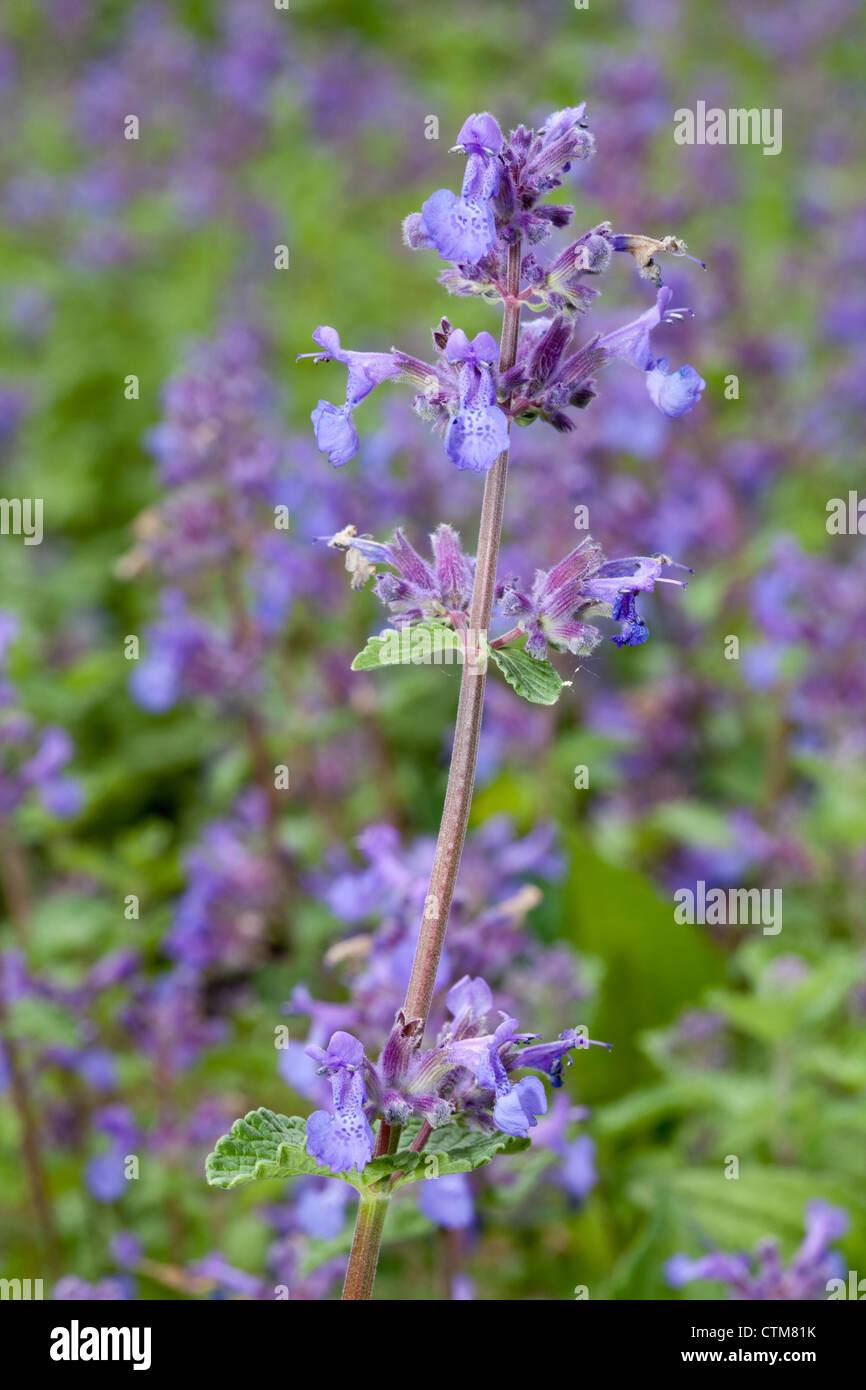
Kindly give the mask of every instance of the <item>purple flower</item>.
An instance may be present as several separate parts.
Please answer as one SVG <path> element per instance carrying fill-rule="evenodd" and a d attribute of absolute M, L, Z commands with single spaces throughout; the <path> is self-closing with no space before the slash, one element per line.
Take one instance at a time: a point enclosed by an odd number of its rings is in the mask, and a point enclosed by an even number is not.
<path fill-rule="evenodd" d="M 636 594 L 630 591 L 618 595 L 612 607 L 612 620 L 621 621 L 623 625 L 619 633 L 612 635 L 611 640 L 619 647 L 640 645 L 649 639 L 649 628 L 637 612 L 636 603 Z"/>
<path fill-rule="evenodd" d="M 513 1082 L 511 1072 L 522 1069 L 543 1070 L 557 1083 L 563 1060 L 573 1049 L 591 1044 L 574 1030 L 566 1030 L 557 1042 L 530 1045 L 534 1035 L 517 1032 L 517 1020 L 505 1016 L 492 1033 L 484 1032 L 492 995 L 484 980 L 465 977 L 450 989 L 446 1000 L 453 1021 L 442 1030 L 435 1047 L 423 1054 L 413 1048 L 399 1075 L 383 1076 L 383 1086 L 397 1084 L 408 1109 L 424 1114 L 435 1124 L 444 1122 L 450 1112 L 463 1113 L 490 1128 L 491 1123 L 505 1133 L 523 1136 L 536 1124 L 536 1116 L 546 1113 L 547 1105 L 543 1084 L 532 1076 Z M 444 1110 L 432 1102 L 445 1084 L 448 1104 Z M 392 1041 L 400 1032 L 402 1014 L 398 1014 Z M 462 1079 L 455 1078 L 455 1068 L 463 1073 Z"/>
<path fill-rule="evenodd" d="M 345 1032 L 334 1032 L 326 1050 L 313 1046 L 306 1048 L 307 1052 L 319 1065 L 320 1070 L 330 1077 L 334 1115 L 322 1110 L 314 1112 L 307 1121 L 307 1148 L 309 1153 L 336 1172 L 362 1171 L 373 1155 L 374 1136 L 364 1110 L 366 1095 L 363 1067 L 365 1062 L 363 1045 L 358 1039 Z"/>
<path fill-rule="evenodd" d="M 434 247 L 444 260 L 476 264 L 490 251 L 496 238 L 496 223 L 491 202 L 499 187 L 500 171 L 498 156 L 503 144 L 502 134 L 496 121 L 488 112 L 469 117 L 460 131 L 455 149 L 466 154 L 468 158 L 460 196 L 441 188 L 423 203 L 421 215 L 414 214 L 407 220 L 406 237 L 412 247 Z"/>
<path fill-rule="evenodd" d="M 177 961 L 196 970 L 219 964 L 224 969 L 242 967 L 262 956 L 268 925 L 276 913 L 278 886 L 276 872 L 261 843 L 265 812 L 261 796 L 249 793 L 240 799 L 230 816 L 207 825 L 198 844 L 187 855 L 185 865 L 188 880 L 164 943 L 165 952 Z"/>
<path fill-rule="evenodd" d="M 518 1032 L 517 1020 L 502 1014 L 494 1031 L 486 1031 L 493 996 L 484 979 L 465 976 L 449 989 L 446 1002 L 451 1016 L 432 1047 L 419 1046 L 416 1021 L 397 1011 L 391 1032 L 376 1064 L 370 1062 L 358 1037 L 342 1031 L 333 1032 L 327 1049 L 311 1043 L 305 1050 L 331 1082 L 333 1111 L 316 1111 L 307 1122 L 307 1151 L 336 1172 L 361 1171 L 370 1160 L 375 1143 L 370 1121 L 380 1115 L 387 1123 L 404 1125 L 413 1117 L 425 1119 L 434 1128 L 458 1118 L 489 1131 L 495 1128 L 512 1135 L 525 1135 L 548 1106 L 543 1085 L 537 1077 L 513 1078 L 514 1071 L 544 1070 L 557 1086 L 562 1065 L 573 1049 L 589 1047 L 589 1041 L 573 1029 L 565 1030 L 556 1042 L 531 1045 L 535 1035 Z"/>
<path fill-rule="evenodd" d="M 670 1288 L 678 1289 L 695 1280 L 710 1279 L 728 1284 L 732 1290 L 741 1289 L 748 1284 L 750 1263 L 747 1255 L 733 1255 L 718 1251 L 693 1260 L 682 1253 L 672 1256 L 665 1265 L 665 1276 Z M 747 1296 L 741 1292 L 740 1297 Z"/>
<path fill-rule="evenodd" d="M 254 1300 L 273 1299 L 273 1289 L 263 1280 L 231 1265 L 221 1252 L 211 1252 L 202 1259 L 194 1262 L 189 1267 L 189 1272 L 197 1277 L 214 1281 L 217 1287 L 217 1297 L 238 1296 Z"/>
<path fill-rule="evenodd" d="M 298 360 L 309 357 L 316 362 L 338 361 L 348 368 L 346 399 L 342 408 L 321 399 L 311 415 L 318 449 L 327 455 L 333 466 L 342 466 L 358 453 L 359 441 L 352 415 L 358 404 L 379 385 L 400 375 L 402 368 L 395 354 L 357 352 L 342 349 L 337 331 L 327 326 L 319 326 L 312 335 L 321 348 L 320 353 L 298 354 Z"/>
<path fill-rule="evenodd" d="M 563 250 L 549 266 L 545 272 L 532 260 L 529 267 L 529 277 L 535 294 L 551 308 L 572 313 L 584 312 L 600 292 L 584 283 L 584 276 L 602 274 L 608 269 L 612 253 L 612 239 L 609 222 L 604 222 L 587 232 Z"/>
<path fill-rule="evenodd" d="M 87 1084 L 95 1090 L 108 1092 L 114 1089 L 117 1084 L 117 1070 L 114 1056 L 104 1048 L 93 1047 L 81 1051 L 74 1060 L 75 1070 Z"/>
<path fill-rule="evenodd" d="M 139 1132 L 131 1112 L 126 1106 L 116 1104 L 107 1106 L 95 1113 L 93 1117 L 94 1127 L 107 1135 L 109 1142 L 108 1150 L 92 1158 L 87 1165 L 85 1172 L 86 1184 L 93 1198 L 103 1203 L 109 1203 L 119 1200 L 126 1190 L 126 1179 L 124 1171 L 125 1157 L 140 1139 Z"/>
<path fill-rule="evenodd" d="M 151 1060 L 162 1075 L 174 1077 L 186 1070 L 207 1046 L 221 1039 L 226 1034 L 223 1020 L 206 1017 L 198 976 L 190 968 L 178 967 L 135 988 L 131 1006 L 123 1013 L 123 1021 L 138 1049 Z"/>
<path fill-rule="evenodd" d="M 557 1089 L 563 1086 L 562 1072 L 563 1062 L 567 1065 L 572 1065 L 570 1054 L 572 1050 L 587 1050 L 592 1046 L 599 1046 L 610 1050 L 611 1045 L 597 1040 L 590 1039 L 577 1029 L 566 1029 L 555 1042 L 532 1044 L 521 1049 L 519 1065 L 544 1071 L 548 1076 L 553 1087 Z"/>
<path fill-rule="evenodd" d="M 651 400 L 663 414 L 676 418 L 688 413 L 697 402 L 706 385 L 705 381 L 691 365 L 684 365 L 672 374 L 667 358 L 661 357 L 647 373 L 646 384 Z"/>
<path fill-rule="evenodd" d="M 506 1093 L 497 1099 L 493 1113 L 494 1120 L 498 1128 L 505 1133 L 516 1136 L 526 1136 L 530 1128 L 537 1124 L 537 1116 L 545 1114 L 547 1110 L 547 1098 L 542 1084 L 536 1077 L 524 1077 Z"/>
<path fill-rule="evenodd" d="M 0 769 L 0 815 L 10 815 L 29 793 L 35 792 L 45 809 L 59 818 L 69 818 L 77 814 L 82 804 L 82 791 L 78 781 L 64 772 L 73 754 L 73 744 L 65 730 L 53 725 L 38 727 L 30 717 L 15 709 L 16 691 L 5 671 L 6 654 L 19 632 L 18 619 L 11 613 L 0 611 Z"/>
<path fill-rule="evenodd" d="M 598 1178 L 594 1163 L 596 1147 L 591 1137 L 587 1135 L 579 1135 L 574 1140 L 568 1141 L 563 1145 L 561 1152 L 561 1165 L 556 1175 L 564 1188 L 576 1201 L 582 1202 L 597 1184 Z"/>
<path fill-rule="evenodd" d="M 330 463 L 335 467 L 343 465 L 351 460 L 359 450 L 359 437 L 353 419 L 351 410 L 348 406 L 338 407 L 325 400 L 320 400 L 311 414 L 317 446 L 321 452 L 326 454 Z"/>
<path fill-rule="evenodd" d="M 499 607 L 505 616 L 519 618 L 521 628 L 528 633 L 526 651 L 538 660 L 545 657 L 548 643 L 576 654 L 590 652 L 601 640 L 597 628 L 575 619 L 576 614 L 591 606 L 592 602 L 585 589 L 586 578 L 596 571 L 603 557 L 602 549 L 587 538 L 549 572 L 537 571 L 530 596 L 524 595 L 515 588 L 505 588 Z"/>
<path fill-rule="evenodd" d="M 59 818 L 66 819 L 76 815 L 81 808 L 83 798 L 80 785 L 75 778 L 59 775 L 73 756 L 72 741 L 64 730 L 54 726 L 47 726 L 42 731 L 40 742 L 35 754 L 22 765 L 19 773 L 22 785 L 36 789 L 45 808 Z"/>
<path fill-rule="evenodd" d="M 374 562 L 390 565 L 397 573 L 381 573 L 376 576 L 374 588 L 379 599 L 406 622 L 429 620 L 445 621 L 453 614 L 465 614 L 468 609 L 474 574 L 474 561 L 462 553 L 459 534 L 443 522 L 430 537 L 433 559 L 430 565 L 412 546 L 398 529 L 391 542 L 384 544 L 350 533 L 351 527 L 330 538 L 329 546 L 349 552 L 355 551 L 369 563 L 363 574 L 363 583 L 373 572 Z M 357 564 L 352 570 L 356 576 L 359 572 Z"/>
<path fill-rule="evenodd" d="M 283 1081 L 298 1094 L 308 1100 L 318 1099 L 319 1083 L 314 1063 L 307 1055 L 304 1045 L 289 1040 L 287 1046 L 278 1050 L 277 1057 L 277 1070 Z"/>
<path fill-rule="evenodd" d="M 343 1228 L 347 1206 L 352 1194 L 349 1185 L 324 1179 L 311 1178 L 302 1182 L 297 1191 L 294 1204 L 294 1216 L 299 1230 L 308 1237 L 326 1240 L 335 1238 Z"/>
<path fill-rule="evenodd" d="M 586 103 L 582 102 L 578 106 L 560 109 L 548 116 L 529 148 L 522 171 L 522 186 L 524 190 L 530 189 L 538 195 L 549 191 L 560 184 L 562 175 L 570 171 L 572 161 L 586 159 L 594 152 L 595 144 L 593 137 L 586 127 Z"/>
<path fill-rule="evenodd" d="M 214 339 L 194 343 L 184 368 L 170 378 L 163 392 L 163 420 L 147 435 L 147 446 L 158 462 L 163 482 L 172 487 L 220 482 L 230 484 L 237 495 L 256 491 L 270 474 L 282 448 L 275 412 L 275 395 L 272 382 L 262 364 L 263 343 L 261 334 L 246 320 L 227 321 Z"/>
<path fill-rule="evenodd" d="M 648 639 L 649 630 L 636 612 L 636 594 L 641 591 L 652 592 L 656 582 L 670 582 L 684 588 L 682 581 L 661 577 L 661 570 L 673 563 L 665 556 L 637 557 L 605 562 L 601 548 L 587 536 L 566 558 L 548 572 L 537 571 L 531 592 L 527 595 L 519 590 L 517 580 L 508 580 L 501 586 L 500 609 L 504 615 L 518 618 L 520 628 L 528 634 L 526 649 L 531 656 L 543 660 L 549 643 L 559 649 L 583 654 L 590 651 L 601 640 L 597 628 L 580 620 L 582 614 L 601 605 L 611 605 L 611 618 L 623 624 L 622 630 L 610 639 L 618 645 L 635 645 Z"/>
<path fill-rule="evenodd" d="M 165 713 L 183 697 L 205 695 L 220 697 L 243 686 L 251 677 L 250 668 L 254 653 L 250 650 L 239 649 L 230 636 L 189 611 L 184 594 L 178 589 L 168 589 L 162 596 L 162 619 L 147 629 L 143 656 L 134 669 L 129 680 L 129 690 L 135 702 L 150 713 Z"/>
<path fill-rule="evenodd" d="M 121 1277 L 111 1277 L 100 1280 L 95 1283 L 89 1283 L 77 1276 L 67 1275 L 58 1280 L 53 1289 L 52 1298 L 56 1301 L 124 1301 L 132 1298 L 132 1285 L 128 1279 Z"/>
<path fill-rule="evenodd" d="M 552 113 L 537 131 L 521 126 L 511 132 L 501 156 L 502 173 L 495 203 L 500 245 L 520 233 L 531 247 L 545 239 L 554 228 L 567 225 L 575 211 L 570 205 L 538 204 L 543 195 L 559 186 L 574 162 L 588 158 L 594 151 L 594 139 L 586 127 L 584 103 Z"/>
<path fill-rule="evenodd" d="M 808 1277 L 813 1267 L 824 1260 L 829 1245 L 846 1234 L 850 1224 L 848 1214 L 844 1209 L 833 1206 L 821 1199 L 813 1199 L 805 1207 L 805 1232 L 803 1242 L 795 1254 L 791 1267 L 799 1277 Z"/>
<path fill-rule="evenodd" d="M 493 995 L 485 980 L 478 978 L 472 978 L 466 975 L 450 988 L 446 996 L 446 1006 L 454 1019 L 454 1031 L 461 1032 L 468 1023 L 473 1023 L 485 1017 L 493 1006 Z"/>
<path fill-rule="evenodd" d="M 419 1184 L 418 1205 L 425 1216 L 436 1225 L 449 1230 L 467 1229 L 473 1225 L 475 1218 L 475 1210 L 471 1186 L 466 1174 L 455 1173 L 436 1178 L 426 1179 Z"/>
<path fill-rule="evenodd" d="M 491 158 L 499 154 L 503 145 L 503 138 L 497 121 L 489 112 L 474 114 L 467 118 L 460 130 L 452 152 L 462 152 L 468 156 L 472 155 Z"/>
<path fill-rule="evenodd" d="M 670 309 L 670 303 L 673 293 L 670 287 L 664 286 L 657 291 L 655 304 L 636 319 L 600 338 L 598 345 L 611 358 L 620 358 L 645 371 L 649 371 L 656 363 L 651 347 L 650 336 L 653 330 L 663 324 L 673 324 L 692 314 L 692 310 L 687 308 Z"/>
<path fill-rule="evenodd" d="M 410 975 L 418 919 L 424 910 L 435 843 L 427 836 L 402 844 L 398 832 L 388 825 L 373 825 L 356 840 L 364 862 L 359 868 L 337 853 L 309 885 L 326 907 L 354 934 L 336 943 L 325 962 L 346 977 L 352 1000 L 341 1004 L 313 1000 L 306 989 L 296 988 L 284 1012 L 306 1014 L 314 1021 L 308 1041 L 323 1044 L 336 1028 L 347 1029 L 371 1044 L 389 1031 Z M 467 837 L 462 858 L 461 873 L 452 906 L 448 942 L 438 974 L 436 1012 L 439 1019 L 448 983 L 460 975 L 483 976 L 498 983 L 507 978 L 509 989 L 529 1009 L 550 1006 L 555 1013 L 570 1008 L 586 997 L 586 985 L 576 956 L 565 945 L 555 952 L 541 946 L 525 919 L 541 898 L 534 879 L 557 880 L 564 870 L 552 825 L 540 821 L 526 837 L 517 837 L 508 816 L 494 816 Z M 279 1052 L 279 1069 L 290 1086 L 312 1099 L 311 1084 L 316 1084 L 312 1061 L 290 1047 Z M 359 930 L 367 922 L 373 930 Z"/>
<path fill-rule="evenodd" d="M 119 1200 L 126 1188 L 126 1180 L 124 1174 L 124 1152 L 116 1147 L 92 1158 L 87 1165 L 85 1176 L 86 1184 L 91 1196 L 101 1203 L 110 1203 Z"/>
<path fill-rule="evenodd" d="M 669 583 L 685 588 L 685 582 L 661 575 L 662 568 L 673 566 L 692 572 L 688 567 L 676 564 L 663 554 L 650 557 L 636 556 L 603 563 L 587 583 L 586 592 L 602 602 L 610 602 L 612 606 L 611 618 L 623 624 L 621 631 L 610 638 L 619 647 L 640 645 L 648 639 L 649 629 L 637 613 L 636 600 L 638 592 L 653 592 L 656 583 Z"/>
<path fill-rule="evenodd" d="M 846 1233 L 850 1222 L 847 1213 L 818 1198 L 807 1203 L 805 1210 L 805 1236 L 787 1269 L 783 1264 L 775 1240 L 765 1240 L 759 1244 L 752 1260 L 747 1254 L 713 1251 L 694 1260 L 683 1254 L 674 1255 L 665 1265 L 665 1275 L 670 1286 L 678 1289 L 695 1280 L 713 1280 L 727 1284 L 731 1299 L 762 1300 L 817 1300 L 825 1297 L 829 1280 L 837 1275 L 840 1267 L 839 1258 L 828 1247 Z"/>
<path fill-rule="evenodd" d="M 499 356 L 499 349 L 491 334 L 481 331 L 470 344 L 463 330 L 456 330 L 447 338 L 446 359 L 453 364 L 459 364 L 459 409 L 448 425 L 445 437 L 446 454 L 458 468 L 486 472 L 508 445 L 508 419 L 496 403 L 496 391 L 491 371 Z"/>
<path fill-rule="evenodd" d="M 18 635 L 20 627 L 18 618 L 11 612 L 4 610 L 0 610 L 0 663 L 4 662 L 8 648 L 13 644 Z"/>
<path fill-rule="evenodd" d="M 142 1248 L 138 1237 L 129 1231 L 120 1231 L 110 1240 L 110 1248 L 113 1258 L 121 1267 L 134 1268 L 142 1258 Z"/>
<path fill-rule="evenodd" d="M 690 411 L 699 398 L 706 384 L 693 367 L 686 365 L 671 374 L 667 357 L 655 360 L 650 341 L 651 332 L 661 324 L 670 324 L 680 321 L 693 311 L 683 308 L 673 309 L 669 307 L 673 295 L 669 286 L 658 289 L 655 305 L 632 322 L 602 337 L 597 346 L 611 358 L 622 358 L 645 372 L 647 389 L 652 401 L 662 413 L 671 417 L 678 417 Z"/>

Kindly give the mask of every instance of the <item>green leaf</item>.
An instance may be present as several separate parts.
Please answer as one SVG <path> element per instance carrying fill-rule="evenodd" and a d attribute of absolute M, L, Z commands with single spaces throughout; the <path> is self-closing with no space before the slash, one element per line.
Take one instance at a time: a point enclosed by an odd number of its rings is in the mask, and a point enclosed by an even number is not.
<path fill-rule="evenodd" d="M 557 702 L 564 684 L 550 662 L 533 658 L 522 648 L 514 646 L 500 649 L 490 648 L 489 653 L 509 683 L 521 697 L 533 703 L 551 705 Z"/>
<path fill-rule="evenodd" d="M 47 1037 L 55 1044 L 63 1046 L 75 1046 L 79 1039 L 77 1024 L 64 1007 L 51 1001 L 29 996 L 18 998 L 7 1010 L 6 1031 L 11 1040 L 41 1047 Z"/>
<path fill-rule="evenodd" d="M 397 1153 L 390 1155 L 383 1155 L 373 1158 L 365 1167 L 363 1173 L 364 1186 L 369 1186 L 396 1172 L 402 1172 L 406 1174 L 405 1180 L 409 1180 L 408 1175 L 414 1171 L 422 1161 L 422 1154 L 410 1152 L 407 1143 L 406 1147 L 401 1146 Z"/>
<path fill-rule="evenodd" d="M 351 664 L 351 671 L 361 671 L 375 669 L 384 665 L 391 665 L 397 663 L 387 660 L 387 645 L 393 638 L 394 630 L 388 629 L 378 636 L 369 638 L 363 650 L 355 656 Z"/>
<path fill-rule="evenodd" d="M 230 1188 L 256 1180 L 280 1179 L 309 1174 L 338 1178 L 357 1186 L 361 1184 L 355 1174 L 336 1173 L 327 1167 L 321 1166 L 306 1152 L 306 1122 L 301 1118 L 276 1114 L 265 1108 L 259 1108 L 234 1122 L 229 1134 L 219 1139 L 214 1150 L 206 1159 L 206 1177 L 210 1186 Z"/>
<path fill-rule="evenodd" d="M 658 1081 L 658 1072 L 639 1045 L 643 1029 L 667 1027 L 686 1001 L 696 999 L 705 987 L 725 982 L 725 964 L 722 952 L 699 928 L 675 924 L 672 903 L 661 898 L 657 889 L 625 862 L 609 863 L 593 852 L 583 839 L 571 836 L 571 871 L 563 903 L 560 935 L 584 952 L 605 961 L 605 985 L 593 1023 L 593 1035 L 613 1043 L 613 1051 L 602 1059 L 605 1065 L 581 1065 L 582 1100 L 596 1104 L 625 1096 L 639 1084 Z M 623 1030 L 622 1018 L 629 1018 L 629 1027 Z"/>
<path fill-rule="evenodd" d="M 386 629 L 376 637 L 369 638 L 365 647 L 354 659 L 351 666 L 352 671 L 362 671 L 397 665 L 436 665 L 457 666 L 460 662 L 461 643 L 459 635 L 453 628 L 440 623 L 419 623 L 398 629 Z"/>
<path fill-rule="evenodd" d="M 687 845 L 726 847 L 731 846 L 733 835 L 729 818 L 718 807 L 693 799 L 682 798 L 667 801 L 655 808 L 646 818 L 646 825 Z"/>
<path fill-rule="evenodd" d="M 670 1195 L 666 1190 L 662 1190 L 639 1235 L 616 1262 L 603 1287 L 603 1299 L 654 1301 L 672 1298 L 664 1277 L 664 1262 L 676 1249 L 679 1236 Z"/>
<path fill-rule="evenodd" d="M 229 1134 L 221 1137 L 206 1161 L 206 1175 L 209 1185 L 228 1189 L 257 1180 L 285 1179 L 300 1175 L 325 1176 L 349 1182 L 361 1191 L 395 1174 L 400 1174 L 394 1188 L 417 1179 L 469 1171 L 489 1162 L 496 1154 L 518 1152 L 529 1147 L 529 1139 L 512 1137 L 498 1131 L 490 1135 L 471 1131 L 456 1123 L 434 1130 L 423 1152 L 410 1152 L 410 1146 L 420 1124 L 414 1123 L 403 1130 L 399 1152 L 371 1159 L 362 1173 L 339 1173 L 319 1164 L 306 1152 L 306 1122 L 298 1116 L 288 1117 L 260 1108 L 235 1121 Z"/>
<path fill-rule="evenodd" d="M 437 1178 L 451 1174 L 468 1172 L 488 1163 L 498 1154 L 520 1152 L 530 1147 L 530 1140 L 507 1135 L 497 1130 L 491 1134 L 468 1130 L 457 1122 L 434 1129 L 422 1153 L 411 1156 L 417 1159 L 410 1170 L 404 1171 L 395 1186 L 427 1178 Z M 405 1131 L 401 1139 L 401 1149 L 387 1161 L 395 1171 L 401 1171 L 409 1156 L 402 1148 L 402 1142 L 408 1147 L 412 1140 L 415 1126 Z"/>

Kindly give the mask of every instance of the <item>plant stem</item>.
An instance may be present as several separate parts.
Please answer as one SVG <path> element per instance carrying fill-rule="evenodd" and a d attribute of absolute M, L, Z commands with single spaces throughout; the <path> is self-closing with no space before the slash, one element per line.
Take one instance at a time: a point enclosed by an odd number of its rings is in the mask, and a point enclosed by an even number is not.
<path fill-rule="evenodd" d="M 383 1228 L 389 1204 L 389 1195 L 361 1194 L 353 1241 L 342 1297 L 344 1301 L 364 1301 L 370 1299 L 376 1272 Z"/>
<path fill-rule="evenodd" d="M 429 1013 L 463 847 L 471 805 L 483 711 L 486 677 L 475 668 L 464 662 L 447 789 L 428 892 L 404 1008 L 407 1019 L 420 1018 L 418 1037 L 422 1037 Z M 503 451 L 487 474 L 483 499 L 473 592 L 470 605 L 469 628 L 476 634 L 487 634 L 492 616 L 507 477 L 509 452 Z M 518 342 L 520 306 L 515 300 L 520 288 L 521 241 L 509 246 L 507 287 L 510 299 L 505 308 L 500 351 L 500 371 L 506 371 L 515 363 Z"/>
<path fill-rule="evenodd" d="M 420 1018 L 419 1043 L 426 1028 L 470 814 L 482 720 L 486 679 L 484 671 L 464 660 L 447 788 L 425 907 L 403 1010 L 408 1019 Z M 487 634 L 491 622 L 504 507 L 509 453 L 507 449 L 500 454 L 486 476 L 474 579 L 468 627 L 477 636 Z M 371 1298 L 387 1204 L 383 1201 L 375 1222 L 365 1208 L 362 1196 L 342 1299 L 367 1299 Z M 516 362 L 521 306 L 519 300 L 522 247 L 520 239 L 508 249 L 507 290 L 500 347 L 500 372 L 508 371 Z M 382 1121 L 376 1152 L 396 1152 L 399 1127 L 387 1127 L 387 1145 Z M 412 1147 L 420 1149 L 430 1133 L 429 1126 L 423 1126 Z"/>
<path fill-rule="evenodd" d="M 30 914 L 30 890 L 28 870 L 24 855 L 4 823 L 0 823 L 0 877 L 7 914 L 22 950 L 26 947 L 27 925 Z"/>

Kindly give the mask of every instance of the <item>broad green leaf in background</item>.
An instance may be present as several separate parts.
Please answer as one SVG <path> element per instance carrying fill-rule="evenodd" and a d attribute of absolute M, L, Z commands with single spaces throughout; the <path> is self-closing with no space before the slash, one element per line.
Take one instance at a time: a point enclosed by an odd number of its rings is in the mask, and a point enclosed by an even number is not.
<path fill-rule="evenodd" d="M 839 1243 L 843 1249 L 849 1240 L 853 1245 L 862 1241 L 866 1202 L 855 1181 L 777 1165 L 741 1164 L 739 1178 L 726 1178 L 722 1161 L 716 1167 L 694 1166 L 671 1172 L 649 1168 L 629 1185 L 629 1196 L 648 1211 L 655 1211 L 660 1202 L 669 1201 L 677 1214 L 681 1240 L 688 1251 L 696 1252 L 709 1246 L 749 1252 L 765 1237 L 778 1239 L 787 1258 L 802 1241 L 804 1206 L 818 1196 L 849 1211 L 853 1230 Z M 678 1252 L 672 1248 L 664 1257 Z"/>
<path fill-rule="evenodd" d="M 580 1097 L 597 1101 L 621 1096 L 654 1073 L 640 1045 L 640 1035 L 645 1029 L 667 1025 L 689 1000 L 697 1003 L 703 989 L 726 979 L 723 955 L 701 927 L 675 924 L 673 901 L 665 902 L 644 878 L 627 864 L 615 865 L 601 859 L 585 843 L 572 843 L 571 871 L 565 896 L 561 933 L 582 951 L 601 957 L 607 967 L 593 1024 L 593 1035 L 613 1044 L 613 1051 L 591 1065 L 587 1057 L 580 1060 Z"/>

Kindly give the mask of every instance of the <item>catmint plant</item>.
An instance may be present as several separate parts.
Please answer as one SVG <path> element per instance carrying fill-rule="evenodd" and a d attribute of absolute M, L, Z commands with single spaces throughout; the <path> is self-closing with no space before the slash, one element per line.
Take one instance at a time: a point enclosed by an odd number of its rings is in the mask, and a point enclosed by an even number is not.
<path fill-rule="evenodd" d="M 493 991 L 481 973 L 440 981 L 440 968 L 471 807 L 488 666 L 497 668 L 518 697 L 535 704 L 554 704 L 566 685 L 549 659 L 552 651 L 584 656 L 601 642 L 606 619 L 617 625 L 609 639 L 619 648 L 641 646 L 650 634 L 638 601 L 661 583 L 684 584 L 668 571 L 681 568 L 663 553 L 610 560 L 588 535 L 566 556 L 518 575 L 498 573 L 512 427 L 541 422 L 558 434 L 569 432 L 598 393 L 598 375 L 610 361 L 622 359 L 644 375 L 647 409 L 675 419 L 694 408 L 706 383 L 690 365 L 675 369 L 653 349 L 653 330 L 688 316 L 662 284 L 659 256 L 687 254 L 682 240 L 615 232 L 605 221 L 553 254 L 544 243 L 573 220 L 573 206 L 541 200 L 559 188 L 573 165 L 592 156 L 594 145 L 582 105 L 553 113 L 537 131 L 520 126 L 506 138 L 489 112 L 468 117 L 453 149 L 465 159 L 460 192 L 438 189 L 403 223 L 406 246 L 437 253 L 445 265 L 439 280 L 450 293 L 502 308 L 500 341 L 484 330 L 471 338 L 444 316 L 434 328 L 430 361 L 400 351 L 370 352 L 346 348 L 335 327 L 316 327 L 314 361 L 346 368 L 346 392 L 342 404 L 321 398 L 311 414 L 317 446 L 336 468 L 347 464 L 361 449 L 356 415 L 372 392 L 389 381 L 412 387 L 415 411 L 443 440 L 443 467 L 484 475 L 478 543 L 473 556 L 447 520 L 435 524 L 428 555 L 399 529 L 389 541 L 363 533 L 355 518 L 325 540 L 343 555 L 355 590 L 371 582 L 393 622 L 356 657 L 352 669 L 369 671 L 398 663 L 455 662 L 462 672 L 446 796 L 404 1000 L 373 1046 L 342 1026 L 305 1049 L 330 1090 L 330 1104 L 305 1120 L 256 1109 L 237 1122 L 207 1159 L 208 1182 L 226 1188 L 258 1178 L 316 1175 L 352 1184 L 361 1194 L 343 1298 L 370 1299 L 389 1202 L 402 1187 L 424 1178 L 458 1178 L 501 1154 L 523 1151 L 548 1106 L 545 1082 L 558 1089 L 577 1052 L 609 1047 L 575 1023 L 546 1041 L 497 1006 Z M 628 254 L 655 291 L 654 302 L 632 321 L 602 335 L 583 330 L 583 321 L 618 253 Z M 447 984 L 439 1032 L 426 1036 L 435 994 Z"/>

